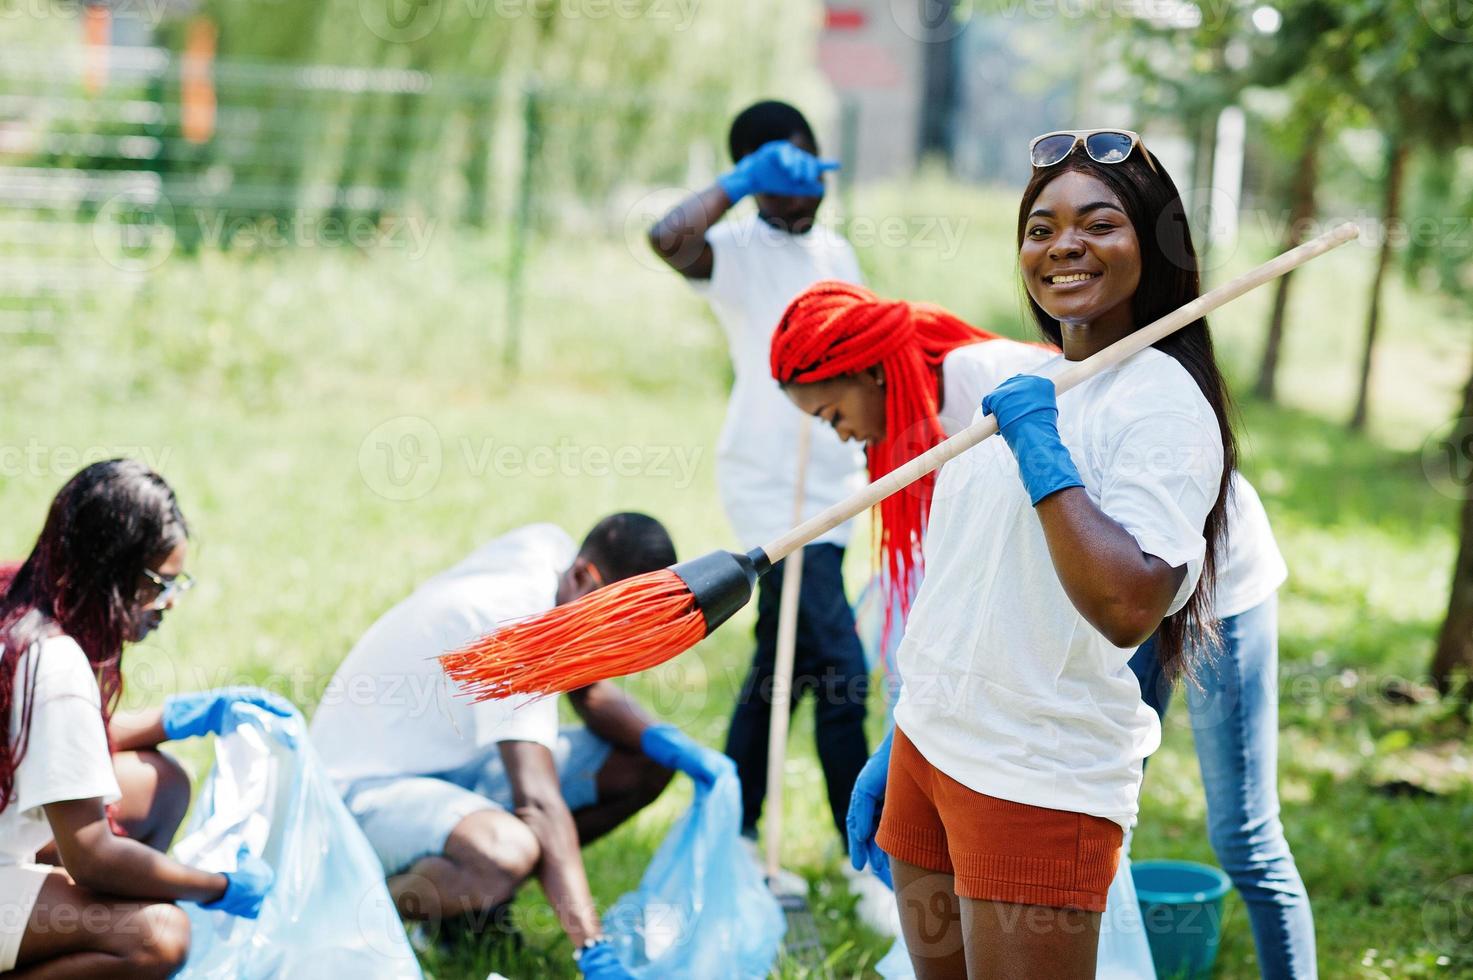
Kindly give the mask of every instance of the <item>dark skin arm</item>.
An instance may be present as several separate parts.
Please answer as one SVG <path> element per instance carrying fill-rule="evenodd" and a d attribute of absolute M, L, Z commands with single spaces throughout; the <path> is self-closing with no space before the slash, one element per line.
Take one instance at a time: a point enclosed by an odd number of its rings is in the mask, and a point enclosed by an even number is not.
<path fill-rule="evenodd" d="M 522 741 L 502 741 L 498 746 L 513 790 L 514 815 L 528 826 L 540 845 L 541 855 L 536 875 L 562 927 L 575 947 L 602 933 L 601 923 L 594 905 L 581 855 L 577 829 L 561 792 L 555 764 L 551 752 L 541 744 Z"/>
<path fill-rule="evenodd" d="M 651 227 L 647 237 L 654 252 L 673 269 L 688 279 L 705 280 L 711 277 L 714 266 L 714 253 L 706 239 L 706 233 L 732 208 L 732 202 L 719 184 L 713 184 L 707 188 L 688 196 Z"/>
<path fill-rule="evenodd" d="M 1113 644 L 1124 649 L 1138 646 L 1155 633 L 1186 573 L 1186 566 L 1172 567 L 1159 558 L 1143 553 L 1132 535 L 1095 505 L 1083 487 L 1071 487 L 1046 496 L 1035 508 L 1045 534 L 1052 562 L 1068 597 L 1082 616 Z"/>
<path fill-rule="evenodd" d="M 641 740 L 644 731 L 653 724 L 652 719 L 617 685 L 609 681 L 601 681 L 572 692 L 567 696 L 573 708 L 592 733 L 616 747 L 637 753 L 642 751 Z"/>
<path fill-rule="evenodd" d="M 113 714 L 107 727 L 109 739 L 113 751 L 120 752 L 153 748 L 168 740 L 163 728 L 162 711 L 159 707 L 134 711 L 118 711 Z"/>
<path fill-rule="evenodd" d="M 44 809 L 53 832 L 58 853 L 64 867 L 76 883 L 95 892 L 122 897 L 210 902 L 223 897 L 227 883 L 226 875 L 201 870 L 180 863 L 142 843 L 115 835 L 108 823 L 102 798 L 91 798 L 47 804 Z"/>

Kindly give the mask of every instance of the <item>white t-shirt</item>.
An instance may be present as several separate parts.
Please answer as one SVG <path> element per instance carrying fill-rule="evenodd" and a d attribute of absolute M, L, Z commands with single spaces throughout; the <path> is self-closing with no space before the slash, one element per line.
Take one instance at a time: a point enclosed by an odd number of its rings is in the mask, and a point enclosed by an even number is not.
<path fill-rule="evenodd" d="M 1228 535 L 1226 552 L 1219 557 L 1213 600 L 1214 615 L 1224 618 L 1244 613 L 1268 599 L 1287 580 L 1287 568 L 1273 534 L 1268 515 L 1254 487 L 1236 470 L 1232 477 L 1227 516 Z M 949 436 L 970 424 L 985 394 L 1012 374 L 1030 372 L 1046 362 L 1057 360 L 1057 354 L 1040 347 L 1003 339 L 1001 347 L 993 347 L 982 353 L 993 341 L 956 348 L 942 361 L 944 403 L 939 414 L 944 430 Z"/>
<path fill-rule="evenodd" d="M 1287 579 L 1287 566 L 1274 537 L 1267 513 L 1256 490 L 1240 472 L 1234 471 L 1227 513 L 1227 550 L 1224 559 L 1219 562 L 1214 590 L 1213 608 L 1216 617 L 1225 618 L 1247 612 L 1270 598 Z"/>
<path fill-rule="evenodd" d="M 710 304 L 727 337 L 735 378 L 717 451 L 717 475 L 724 508 L 744 550 L 762 546 L 792 527 L 799 426 L 813 421 L 793 405 L 770 374 L 770 341 L 785 309 L 796 296 L 813 283 L 830 278 L 858 284 L 861 280 L 854 250 L 838 232 L 819 226 L 800 236 L 777 231 L 755 216 L 720 222 L 706 233 L 715 258 L 710 280 L 687 280 Z M 857 444 L 844 444 L 829 427 L 814 423 L 805 486 L 804 516 L 810 516 L 861 488 L 865 482 L 863 453 Z M 853 522 L 846 522 L 817 540 L 847 545 Z"/>
<path fill-rule="evenodd" d="M 54 838 L 43 808 L 47 803 L 98 798 L 109 804 L 120 797 L 102 716 L 100 692 L 91 666 L 80 646 L 70 636 L 58 635 L 36 644 L 21 658 L 16 671 L 9 730 L 13 740 L 22 718 L 22 685 L 28 683 L 28 673 L 34 671 L 34 695 L 27 746 L 14 777 L 14 797 L 0 815 L 0 866 L 32 862 L 36 852 Z"/>
<path fill-rule="evenodd" d="M 897 655 L 903 688 L 895 712 L 896 722 L 933 766 L 975 791 L 1003 799 L 1108 818 L 1128 827 L 1136 811 L 1143 759 L 1159 745 L 1160 726 L 1127 662 L 1135 650 L 1114 646 L 1078 613 L 1059 582 L 1042 529 L 1005 440 L 994 437 L 944 465 L 937 481 L 925 547 L 926 572 Z M 1188 570 L 1169 611 L 1179 610 L 1195 588 L 1205 550 L 1202 527 L 1219 490 L 1223 453 L 1215 417 L 1194 381 L 1175 359 L 1149 348 L 1059 397 L 1059 431 L 1094 503 L 1133 535 L 1143 551 Z M 986 391 L 1017 371 L 1006 341 L 990 341 L 976 352 L 982 365 L 995 350 L 999 364 L 983 382 Z"/>
<path fill-rule="evenodd" d="M 533 741 L 554 748 L 558 731 L 557 698 L 509 698 L 473 703 L 447 680 L 435 658 L 485 634 L 502 621 L 544 612 L 554 606 L 558 579 L 576 557 L 576 545 L 562 529 L 550 524 L 533 524 L 514 530 L 485 544 L 453 568 L 430 579 L 386 613 L 363 635 L 333 676 L 313 717 L 310 736 L 331 778 L 343 793 L 357 779 L 444 773 L 475 761 L 486 747 L 502 741 Z"/>

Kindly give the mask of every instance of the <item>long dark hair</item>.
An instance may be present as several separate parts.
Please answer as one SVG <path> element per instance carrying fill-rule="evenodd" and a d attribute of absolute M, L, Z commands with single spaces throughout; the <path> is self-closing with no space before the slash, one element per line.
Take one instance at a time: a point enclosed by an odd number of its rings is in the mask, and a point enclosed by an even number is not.
<path fill-rule="evenodd" d="M 26 657 L 27 650 L 48 637 L 64 634 L 76 641 L 97 674 L 105 722 L 122 694 L 121 653 L 133 623 L 137 591 L 146 568 L 165 557 L 188 537 L 188 528 L 171 488 L 162 477 L 137 461 L 116 459 L 92 464 L 73 476 L 54 498 L 39 539 L 0 597 L 0 727 L 0 811 L 13 801 L 15 772 L 27 748 L 39 655 Z M 16 731 L 10 726 L 17 698 L 20 706 Z M 22 658 L 26 661 L 24 676 L 17 676 Z"/>
<path fill-rule="evenodd" d="M 1094 177 L 1111 189 L 1124 208 L 1139 242 L 1141 265 L 1140 282 L 1130 302 L 1134 326 L 1143 327 L 1200 296 L 1199 265 L 1179 191 L 1159 163 L 1153 167 L 1140 147 L 1122 162 L 1099 165 L 1078 148 L 1054 166 L 1035 169 L 1020 203 L 1016 243 L 1021 250 L 1030 210 L 1044 187 L 1061 174 L 1074 171 Z M 1226 553 L 1228 495 L 1237 457 L 1232 402 L 1216 360 L 1206 318 L 1200 318 L 1152 345 L 1181 364 L 1194 380 L 1216 416 L 1223 446 L 1223 471 L 1218 495 L 1205 521 L 1206 554 L 1197 588 L 1182 609 L 1162 621 L 1156 636 L 1156 653 L 1167 677 L 1192 672 L 1186 653 L 1193 638 L 1204 645 L 1216 642 L 1218 631 L 1211 598 L 1220 556 Z M 1053 344 L 1062 347 L 1061 327 L 1029 295 L 1027 301 L 1040 332 Z"/>

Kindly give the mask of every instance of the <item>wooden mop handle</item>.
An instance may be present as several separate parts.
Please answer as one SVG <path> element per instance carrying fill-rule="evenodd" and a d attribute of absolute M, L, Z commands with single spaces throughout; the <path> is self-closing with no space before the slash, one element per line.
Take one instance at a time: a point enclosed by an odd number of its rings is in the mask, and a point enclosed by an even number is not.
<path fill-rule="evenodd" d="M 1084 360 L 1073 362 L 1053 379 L 1059 394 L 1119 363 L 1179 329 L 1203 317 L 1241 295 L 1358 236 L 1358 227 L 1349 221 L 1290 250 L 1212 290 L 1175 311 L 1130 334 Z M 865 511 L 997 432 L 996 420 L 990 414 L 875 481 L 849 497 L 834 504 L 763 547 L 763 551 L 773 564 L 835 527 Z"/>
<path fill-rule="evenodd" d="M 780 599 L 769 729 L 765 829 L 765 872 L 770 882 L 776 881 L 780 866 L 784 796 L 784 776 L 790 717 L 788 709 L 791 699 L 804 552 L 800 547 L 791 555 L 785 567 Z M 804 415 L 799 427 L 794 488 L 793 520 L 796 525 L 803 520 L 806 479 L 814 420 Z"/>

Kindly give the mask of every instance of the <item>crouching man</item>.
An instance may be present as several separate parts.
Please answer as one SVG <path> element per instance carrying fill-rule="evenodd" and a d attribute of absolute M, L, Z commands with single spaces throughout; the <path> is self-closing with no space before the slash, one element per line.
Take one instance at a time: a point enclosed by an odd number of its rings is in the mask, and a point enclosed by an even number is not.
<path fill-rule="evenodd" d="M 725 760 L 668 725 L 657 725 L 613 683 L 601 682 L 568 695 L 584 726 L 559 727 L 557 699 L 510 698 L 473 704 L 445 680 L 435 657 L 491 631 L 499 622 L 543 612 L 612 582 L 667 566 L 676 560 L 670 537 L 659 521 L 637 513 L 617 513 L 601 520 L 578 547 L 558 526 L 531 524 L 494 539 L 453 567 L 423 583 L 370 627 L 338 668 L 311 723 L 312 742 L 385 868 L 390 892 L 402 916 L 462 930 L 486 931 L 526 879 L 537 876 L 588 977 L 625 977 L 603 936 L 579 850 L 656 799 L 678 768 L 704 784 L 715 781 Z"/>

